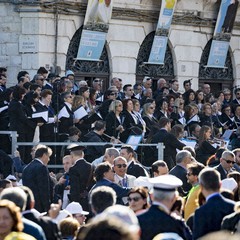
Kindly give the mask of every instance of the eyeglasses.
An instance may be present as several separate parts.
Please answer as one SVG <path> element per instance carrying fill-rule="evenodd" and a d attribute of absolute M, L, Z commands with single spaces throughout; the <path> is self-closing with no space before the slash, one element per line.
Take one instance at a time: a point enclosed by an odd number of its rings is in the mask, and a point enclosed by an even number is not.
<path fill-rule="evenodd" d="M 222 159 L 225 160 L 227 164 L 234 164 L 236 162 L 234 161 L 228 160 L 226 159 Z"/>
<path fill-rule="evenodd" d="M 127 166 L 126 164 L 118 164 L 114 165 L 117 166 L 119 168 L 123 167 L 124 168 L 128 167 Z"/>
<path fill-rule="evenodd" d="M 129 197 L 127 198 L 128 202 L 131 202 L 133 199 L 134 202 L 138 202 L 141 198 L 142 197 L 132 197 L 134 198 Z"/>

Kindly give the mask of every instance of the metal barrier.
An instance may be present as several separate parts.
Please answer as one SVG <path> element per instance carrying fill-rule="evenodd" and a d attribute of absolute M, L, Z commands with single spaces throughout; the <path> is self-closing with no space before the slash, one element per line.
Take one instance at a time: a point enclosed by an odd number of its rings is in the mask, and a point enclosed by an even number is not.
<path fill-rule="evenodd" d="M 17 139 L 18 135 L 16 131 L 0 131 L 0 134 L 9 134 L 12 139 L 12 151 L 11 153 L 13 157 L 15 151 L 17 150 L 18 146 L 34 146 L 38 144 L 43 144 L 49 146 L 67 146 L 72 143 L 66 142 L 17 142 Z M 163 143 L 153 144 L 148 143 L 134 144 L 128 143 L 128 145 L 137 146 L 155 146 L 158 150 L 158 159 L 163 159 L 163 155 L 164 145 Z M 102 142 L 104 143 L 96 142 L 73 142 L 82 146 L 94 146 L 98 145 L 99 146 L 103 146 L 111 142 Z M 49 168 L 62 168 L 62 165 L 48 165 Z M 110 143 L 114 146 L 118 147 L 124 144 L 116 144 Z"/>

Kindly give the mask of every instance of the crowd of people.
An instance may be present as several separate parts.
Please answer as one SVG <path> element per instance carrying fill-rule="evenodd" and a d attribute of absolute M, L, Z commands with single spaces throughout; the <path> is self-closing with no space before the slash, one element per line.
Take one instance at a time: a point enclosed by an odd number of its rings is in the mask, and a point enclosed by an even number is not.
<path fill-rule="evenodd" d="M 229 231 L 229 240 L 240 230 L 240 211 L 237 203 L 240 199 L 240 105 L 240 87 L 234 90 L 235 100 L 230 89 L 224 89 L 216 95 L 212 94 L 210 84 L 204 84 L 201 90 L 194 91 L 191 87 L 191 80 L 183 81 L 184 93 L 179 93 L 179 81 L 174 79 L 168 82 L 161 77 L 157 82 L 157 89 L 152 89 L 153 79 L 145 76 L 141 83 L 122 85 L 122 79 L 113 78 L 109 88 L 103 92 L 101 79 L 95 78 L 90 86 L 86 81 L 74 82 L 74 72 L 68 70 L 63 78 L 49 73 L 44 67 L 40 67 L 31 81 L 27 71 L 19 72 L 16 86 L 7 88 L 7 68 L 0 68 L 0 131 L 17 131 L 19 142 L 31 142 L 32 146 L 20 145 L 12 157 L 8 155 L 11 148 L 10 136 L 0 135 L 0 217 L 0 239 L 12 239 L 17 234 L 28 234 L 37 239 L 150 239 L 168 239 L 167 233 L 171 233 L 171 239 L 204 239 L 205 235 L 223 229 Z M 63 171 L 49 172 L 48 165 L 54 155 L 62 165 Z M 147 143 L 157 144 L 164 143 L 163 159 L 159 160 L 157 146 L 148 146 Z M 147 146 L 131 146 L 131 139 L 135 135 Z M 55 147 L 44 145 L 40 143 L 65 142 L 67 146 Z M 1 219 L 8 219 L 7 224 Z M 90 144 L 85 146 L 82 142 Z"/>

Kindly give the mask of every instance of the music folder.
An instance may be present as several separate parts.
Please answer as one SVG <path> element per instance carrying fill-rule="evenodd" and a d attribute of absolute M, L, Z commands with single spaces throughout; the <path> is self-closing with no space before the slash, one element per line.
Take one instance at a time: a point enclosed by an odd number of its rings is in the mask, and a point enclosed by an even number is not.
<path fill-rule="evenodd" d="M 45 111 L 41 112 L 36 112 L 32 114 L 32 119 L 37 120 L 35 121 L 40 122 L 47 123 L 48 121 L 48 111 Z"/>

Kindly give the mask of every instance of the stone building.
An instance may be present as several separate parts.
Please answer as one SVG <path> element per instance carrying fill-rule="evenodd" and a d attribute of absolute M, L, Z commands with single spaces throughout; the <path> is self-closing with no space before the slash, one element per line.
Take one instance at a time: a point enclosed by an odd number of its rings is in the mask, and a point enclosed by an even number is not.
<path fill-rule="evenodd" d="M 157 80 L 160 76 L 167 79 L 178 78 L 181 84 L 184 80 L 192 78 L 193 89 L 196 89 L 205 82 L 209 82 L 214 91 L 227 87 L 231 88 L 240 84 L 240 9 L 237 15 L 231 40 L 225 69 L 215 69 L 205 68 L 208 56 L 217 16 L 221 0 L 178 0 L 174 14 L 172 25 L 170 31 L 168 45 L 164 65 L 145 65 L 149 55 L 158 19 L 161 4 L 161 0 L 114 0 L 113 14 L 111 19 L 106 43 L 101 58 L 102 62 L 93 62 L 75 61 L 87 6 L 87 0 L 67 0 L 63 1 L 53 0 L 0 0 L 0 66 L 8 67 L 8 86 L 16 84 L 16 75 L 19 70 L 28 70 L 32 78 L 39 67 L 43 66 L 50 70 L 64 75 L 66 69 L 74 70 L 77 80 L 84 79 L 90 82 L 95 76 L 105 79 L 104 83 L 106 88 L 111 78 L 116 76 L 122 78 L 124 83 L 134 83 L 146 76 L 150 76 Z"/>

